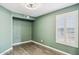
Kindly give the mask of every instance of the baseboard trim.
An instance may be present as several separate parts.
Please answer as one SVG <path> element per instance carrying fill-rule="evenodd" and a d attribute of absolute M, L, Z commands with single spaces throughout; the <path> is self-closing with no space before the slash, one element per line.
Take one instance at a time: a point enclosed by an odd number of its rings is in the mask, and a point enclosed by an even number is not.
<path fill-rule="evenodd" d="M 34 41 L 32 41 L 32 42 L 45 47 L 51 49 L 59 52 L 67 55 L 72 55 L 66 52 L 62 51 L 61 51 L 52 47 L 48 46 L 38 42 Z"/>
<path fill-rule="evenodd" d="M 12 47 L 8 49 L 1 53 L 0 54 L 0 55 L 4 55 L 12 50 L 13 48 Z"/>
<path fill-rule="evenodd" d="M 14 46 L 23 44 L 27 43 L 32 42 L 32 40 L 28 40 L 30 41 L 26 41 L 17 43 L 11 44 Z"/>
<path fill-rule="evenodd" d="M 45 47 L 59 52 L 67 55 L 73 55 L 68 53 L 57 49 L 43 44 L 32 40 L 30 40 L 28 41 L 16 43 L 13 44 L 13 46 L 19 45 L 32 42 Z M 11 49 L 12 51 L 12 47 L 2 53 L 0 55 L 2 55 L 10 51 Z"/>

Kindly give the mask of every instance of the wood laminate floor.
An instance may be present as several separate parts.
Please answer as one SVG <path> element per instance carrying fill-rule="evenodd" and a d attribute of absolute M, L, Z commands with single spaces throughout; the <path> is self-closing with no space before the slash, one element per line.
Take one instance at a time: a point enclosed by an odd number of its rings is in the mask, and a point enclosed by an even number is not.
<path fill-rule="evenodd" d="M 36 44 L 31 42 L 32 43 L 28 43 L 16 46 L 13 46 L 13 50 L 6 54 L 9 55 L 65 55 L 63 54 L 58 52 L 47 48 Z"/>

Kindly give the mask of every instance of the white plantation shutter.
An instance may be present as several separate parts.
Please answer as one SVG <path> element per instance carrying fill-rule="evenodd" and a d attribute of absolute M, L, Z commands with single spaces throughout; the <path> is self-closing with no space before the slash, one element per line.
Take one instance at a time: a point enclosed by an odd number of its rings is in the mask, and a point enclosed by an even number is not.
<path fill-rule="evenodd" d="M 78 10 L 74 11 L 62 14 L 56 16 L 56 42 L 62 44 L 63 44 L 74 47 L 78 47 Z"/>

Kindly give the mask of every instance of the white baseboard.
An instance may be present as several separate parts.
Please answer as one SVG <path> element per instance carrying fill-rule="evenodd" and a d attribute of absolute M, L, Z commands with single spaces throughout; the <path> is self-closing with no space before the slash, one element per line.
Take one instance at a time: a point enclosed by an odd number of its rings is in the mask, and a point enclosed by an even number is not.
<path fill-rule="evenodd" d="M 20 45 L 26 43 L 32 42 L 32 40 L 28 40 L 30 41 L 26 41 L 17 43 L 12 44 L 13 46 Z"/>
<path fill-rule="evenodd" d="M 66 52 L 61 51 L 52 47 L 45 45 L 35 41 L 32 41 L 32 42 L 45 47 L 51 49 L 59 52 L 67 55 L 72 55 Z"/>
<path fill-rule="evenodd" d="M 38 42 L 31 40 L 28 41 L 16 43 L 13 44 L 13 46 L 24 44 L 24 43 L 28 43 L 32 42 L 45 47 L 59 52 L 67 55 L 72 55 L 66 52 L 62 51 L 61 51 L 52 47 L 48 46 Z M 0 55 L 2 55 L 10 51 L 11 49 L 12 51 L 12 47 L 2 53 Z"/>
<path fill-rule="evenodd" d="M 1 55 L 3 55 L 12 50 L 12 47 L 8 49 L 1 53 L 0 54 Z"/>

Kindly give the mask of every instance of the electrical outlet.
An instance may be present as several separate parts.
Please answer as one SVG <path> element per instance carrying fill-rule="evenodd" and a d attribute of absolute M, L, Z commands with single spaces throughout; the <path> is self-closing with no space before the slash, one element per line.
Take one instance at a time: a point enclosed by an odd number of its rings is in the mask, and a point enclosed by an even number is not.
<path fill-rule="evenodd" d="M 44 42 L 44 40 L 41 40 L 41 42 Z"/>

